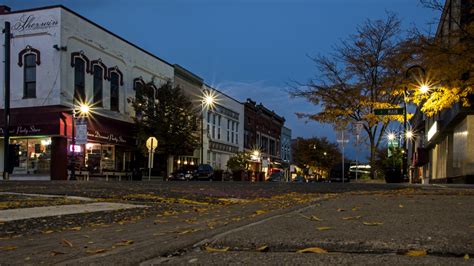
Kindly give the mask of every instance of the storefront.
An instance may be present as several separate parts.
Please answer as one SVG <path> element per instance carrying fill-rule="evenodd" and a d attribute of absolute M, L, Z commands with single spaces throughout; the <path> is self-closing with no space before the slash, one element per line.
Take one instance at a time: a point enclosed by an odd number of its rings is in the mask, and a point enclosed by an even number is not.
<path fill-rule="evenodd" d="M 10 152 L 16 156 L 11 157 L 12 177 L 18 176 L 22 179 L 63 180 L 67 180 L 73 153 L 76 157 L 75 164 L 75 170 L 88 171 L 92 175 L 101 175 L 105 171 L 130 171 L 135 144 L 133 124 L 95 115 L 87 119 L 87 144 L 77 145 L 73 148 L 71 144 L 72 136 L 72 115 L 66 108 L 59 106 L 55 107 L 23 108 L 11 109 L 10 139 Z M 3 164 L 3 141 L 0 145 L 0 157 Z M 0 135 L 3 136 L 3 121 L 1 121 Z M 0 117 L 3 118 L 2 111 Z"/>

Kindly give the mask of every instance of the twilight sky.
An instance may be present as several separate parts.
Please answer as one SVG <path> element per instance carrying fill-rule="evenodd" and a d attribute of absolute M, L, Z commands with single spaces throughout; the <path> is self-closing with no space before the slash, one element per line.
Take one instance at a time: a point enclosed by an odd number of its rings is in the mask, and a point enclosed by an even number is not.
<path fill-rule="evenodd" d="M 336 137 L 330 126 L 297 119 L 294 112 L 314 112 L 318 108 L 302 100 L 290 99 L 286 92 L 287 82 L 292 79 L 304 82 L 313 76 L 315 70 L 307 55 L 325 54 L 331 51 L 331 47 L 342 39 L 355 32 L 355 27 L 369 18 L 374 19 L 383 18 L 386 11 L 394 11 L 402 20 L 404 29 L 414 25 L 427 31 L 440 14 L 421 7 L 419 0 L 132 0 L 37 0 L 33 1 L 21 0 L 4 0 L 3 2 L 14 10 L 59 4 L 64 5 L 89 19 L 171 63 L 177 63 L 203 78 L 206 83 L 241 101 L 251 98 L 263 104 L 286 118 L 286 126 L 292 129 L 294 137 L 325 136 L 334 141 Z M 350 159 L 355 157 L 355 150 L 350 145 L 346 150 Z"/>

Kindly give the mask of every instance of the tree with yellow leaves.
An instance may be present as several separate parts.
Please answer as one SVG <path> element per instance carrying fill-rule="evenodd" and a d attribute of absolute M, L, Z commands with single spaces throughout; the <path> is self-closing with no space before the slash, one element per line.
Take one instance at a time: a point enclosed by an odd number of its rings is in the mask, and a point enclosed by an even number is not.
<path fill-rule="evenodd" d="M 425 7 L 440 11 L 440 20 L 435 36 L 427 36 L 414 29 L 413 37 L 408 43 L 415 50 L 417 62 L 427 70 L 427 75 L 417 80 L 426 83 L 431 87 L 428 93 L 417 90 L 418 84 L 413 81 L 409 88 L 414 91 L 412 100 L 417 104 L 421 105 L 421 111 L 430 116 L 431 116 L 451 107 L 456 103 L 460 103 L 466 107 L 471 106 L 473 89 L 474 75 L 473 69 L 474 59 L 474 4 L 470 1 L 459 1 L 447 0 L 444 4 L 437 0 L 421 0 Z"/>
<path fill-rule="evenodd" d="M 315 77 L 304 83 L 295 82 L 290 90 L 290 95 L 294 97 L 302 97 L 321 109 L 316 113 L 296 113 L 301 118 L 305 118 L 335 125 L 348 125 L 355 122 L 363 122 L 365 131 L 370 144 L 370 162 L 374 167 L 377 148 L 381 142 L 389 122 L 394 120 L 403 121 L 403 116 L 378 116 L 373 113 L 374 109 L 383 108 L 398 108 L 403 106 L 404 95 L 401 85 L 403 80 L 405 67 L 411 59 L 410 55 L 405 54 L 403 49 L 400 49 L 401 39 L 400 21 L 394 14 L 388 13 L 386 18 L 382 20 L 368 20 L 357 28 L 357 32 L 336 46 L 333 53 L 325 56 L 321 55 L 312 58 L 316 66 L 317 72 Z"/>

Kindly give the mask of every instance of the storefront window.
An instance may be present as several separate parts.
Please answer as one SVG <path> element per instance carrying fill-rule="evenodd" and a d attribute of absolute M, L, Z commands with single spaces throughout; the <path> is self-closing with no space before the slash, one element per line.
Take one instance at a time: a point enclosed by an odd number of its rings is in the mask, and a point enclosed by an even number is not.
<path fill-rule="evenodd" d="M 19 153 L 19 165 L 14 167 L 13 174 L 24 175 L 49 175 L 50 171 L 51 157 L 51 138 L 32 138 L 30 139 L 12 139 L 10 144 L 17 145 Z"/>

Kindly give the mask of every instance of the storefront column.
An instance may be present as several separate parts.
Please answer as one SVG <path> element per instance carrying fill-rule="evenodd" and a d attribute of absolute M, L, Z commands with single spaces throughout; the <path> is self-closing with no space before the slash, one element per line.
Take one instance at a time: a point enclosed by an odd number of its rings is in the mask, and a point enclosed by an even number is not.
<path fill-rule="evenodd" d="M 51 150 L 51 180 L 67 180 L 67 167 L 68 163 L 67 158 L 67 138 L 63 137 L 52 137 Z"/>

